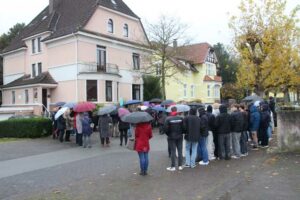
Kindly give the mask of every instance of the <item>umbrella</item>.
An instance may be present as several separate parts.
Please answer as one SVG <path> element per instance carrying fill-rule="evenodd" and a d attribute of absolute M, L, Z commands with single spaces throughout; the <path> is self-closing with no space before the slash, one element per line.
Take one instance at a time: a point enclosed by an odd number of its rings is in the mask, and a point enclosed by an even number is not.
<path fill-rule="evenodd" d="M 119 108 L 118 111 L 118 116 L 121 117 L 125 116 L 126 115 L 131 113 L 125 108 Z"/>
<path fill-rule="evenodd" d="M 191 107 L 199 108 L 200 107 L 205 107 L 204 104 L 198 103 L 188 103 L 187 105 Z"/>
<path fill-rule="evenodd" d="M 111 106 L 103 107 L 99 109 L 97 115 L 104 115 L 109 114 L 116 110 L 117 108 L 117 107 L 113 105 Z"/>
<path fill-rule="evenodd" d="M 131 123 L 134 124 L 146 122 L 149 122 L 153 120 L 153 117 L 149 114 L 146 112 L 135 112 L 131 113 L 127 115 L 126 115 L 121 118 L 123 122 Z"/>
<path fill-rule="evenodd" d="M 55 120 L 56 120 L 62 115 L 69 109 L 68 107 L 64 107 L 60 109 L 56 112 L 55 116 Z"/>
<path fill-rule="evenodd" d="M 178 108 L 177 109 L 177 112 L 181 113 L 182 112 L 188 112 L 190 110 L 190 106 L 181 104 L 177 104 L 177 105 L 170 106 L 167 110 L 167 112 L 171 112 L 171 108 L 174 107 Z"/>
<path fill-rule="evenodd" d="M 57 107 L 61 107 L 67 103 L 65 102 L 57 102 L 55 103 L 51 103 L 50 105 Z"/>
<path fill-rule="evenodd" d="M 97 106 L 93 103 L 89 102 L 81 102 L 83 103 L 79 103 L 74 107 L 74 111 L 77 112 L 86 112 L 94 110 L 96 107 Z"/>
<path fill-rule="evenodd" d="M 147 110 L 149 107 L 147 106 L 140 106 L 140 109 L 143 111 Z"/>
<path fill-rule="evenodd" d="M 149 101 L 151 103 L 162 103 L 162 100 L 158 98 L 154 98 Z"/>
<path fill-rule="evenodd" d="M 144 101 L 143 104 L 144 106 L 148 106 L 149 107 L 150 106 L 150 102 L 148 101 Z"/>
<path fill-rule="evenodd" d="M 69 102 L 65 104 L 64 103 L 63 107 L 72 108 L 73 109 L 76 105 L 78 103 L 73 102 Z"/>
<path fill-rule="evenodd" d="M 166 100 L 161 103 L 162 106 L 166 106 L 171 105 L 175 103 L 173 100 Z"/>
<path fill-rule="evenodd" d="M 165 108 L 158 105 L 159 106 L 155 106 L 150 109 L 152 109 L 159 112 L 160 111 L 164 112 L 167 110 Z"/>
<path fill-rule="evenodd" d="M 127 101 L 124 105 L 129 105 L 140 104 L 143 102 L 139 100 L 131 100 Z"/>
<path fill-rule="evenodd" d="M 263 99 L 255 94 L 250 96 L 245 97 L 242 101 L 252 102 L 259 101 L 263 101 Z"/>

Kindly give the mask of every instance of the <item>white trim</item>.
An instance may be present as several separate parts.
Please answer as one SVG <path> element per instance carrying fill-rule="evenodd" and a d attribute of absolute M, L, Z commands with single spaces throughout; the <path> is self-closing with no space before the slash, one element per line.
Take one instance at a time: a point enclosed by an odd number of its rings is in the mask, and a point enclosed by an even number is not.
<path fill-rule="evenodd" d="M 49 34 L 53 32 L 49 31 L 46 31 L 41 33 L 40 33 L 30 36 L 26 38 L 22 39 L 23 41 L 28 40 L 35 38 L 39 36 L 41 36 L 45 34 L 49 33 Z"/>
<path fill-rule="evenodd" d="M 5 88 L 0 89 L 3 91 L 7 90 L 20 89 L 26 88 L 37 87 L 53 88 L 56 88 L 57 86 L 57 84 L 33 84 L 29 85 L 26 85 L 16 86 Z"/>
<path fill-rule="evenodd" d="M 127 18 L 137 21 L 139 21 L 139 19 L 128 15 L 122 13 L 108 8 L 106 7 L 104 7 L 100 5 L 98 7 L 110 12 L 114 13 Z"/>
<path fill-rule="evenodd" d="M 45 44 L 53 42 L 60 40 L 62 40 L 69 37 L 72 37 L 74 33 L 70 33 L 72 34 L 65 35 L 57 38 L 55 38 L 48 40 L 44 41 Z"/>
<path fill-rule="evenodd" d="M 1 55 L 2 57 L 8 55 L 9 54 L 16 53 L 16 52 L 24 50 L 25 51 L 29 48 L 25 47 L 21 47 L 21 48 L 14 50 L 1 54 L 0 53 L 0 57 Z"/>

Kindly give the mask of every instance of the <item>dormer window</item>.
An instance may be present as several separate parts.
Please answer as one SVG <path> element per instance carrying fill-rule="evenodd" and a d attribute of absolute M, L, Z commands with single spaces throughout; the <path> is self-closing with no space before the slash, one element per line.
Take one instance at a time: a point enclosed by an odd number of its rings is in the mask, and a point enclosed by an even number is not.
<path fill-rule="evenodd" d="M 114 20 L 110 19 L 108 21 L 108 25 L 107 29 L 108 27 L 108 32 L 111 33 L 113 33 L 114 29 L 113 31 L 113 21 Z"/>
<path fill-rule="evenodd" d="M 41 37 L 36 38 L 31 40 L 32 46 L 32 54 L 38 53 L 41 52 Z"/>
<path fill-rule="evenodd" d="M 124 37 L 128 37 L 129 33 L 128 26 L 128 24 L 124 24 L 123 31 L 123 35 Z"/>
<path fill-rule="evenodd" d="M 111 0 L 111 1 L 115 6 L 116 4 L 115 0 Z"/>
<path fill-rule="evenodd" d="M 36 63 L 32 64 L 32 78 L 39 76 L 42 72 L 42 63 Z"/>

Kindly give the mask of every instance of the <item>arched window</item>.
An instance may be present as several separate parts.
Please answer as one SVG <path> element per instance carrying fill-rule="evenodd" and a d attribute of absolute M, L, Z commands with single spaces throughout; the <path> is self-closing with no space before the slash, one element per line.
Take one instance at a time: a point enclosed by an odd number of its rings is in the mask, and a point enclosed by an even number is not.
<path fill-rule="evenodd" d="M 113 21 L 114 20 L 110 19 L 108 21 L 108 25 L 107 29 L 108 27 L 108 32 L 113 33 L 114 29 L 113 31 Z"/>
<path fill-rule="evenodd" d="M 124 24 L 123 31 L 123 35 L 124 37 L 128 37 L 129 33 L 128 26 L 128 24 Z"/>

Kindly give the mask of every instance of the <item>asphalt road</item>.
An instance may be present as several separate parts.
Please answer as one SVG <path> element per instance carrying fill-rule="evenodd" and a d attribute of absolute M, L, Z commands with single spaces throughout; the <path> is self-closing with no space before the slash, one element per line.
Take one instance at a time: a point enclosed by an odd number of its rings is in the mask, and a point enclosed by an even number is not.
<path fill-rule="evenodd" d="M 151 143 L 149 174 L 146 178 L 138 175 L 139 171 L 138 158 L 136 153 L 128 150 L 124 147 L 120 147 L 118 138 L 113 139 L 111 148 L 101 148 L 98 141 L 98 135 L 94 135 L 92 149 L 83 149 L 71 143 L 65 143 L 61 144 L 51 138 L 20 141 L 0 144 L 0 199 L 6 200 L 23 199 L 33 200 L 54 199 L 60 199 L 117 200 L 166 200 L 221 199 L 235 200 L 246 199 L 298 200 L 300 195 L 300 154 L 269 154 L 264 150 L 252 151 L 248 157 L 237 160 L 212 162 L 207 166 L 198 166 L 194 169 L 186 169 L 182 171 L 170 172 L 166 170 L 170 163 L 167 153 L 166 137 L 156 133 Z"/>

